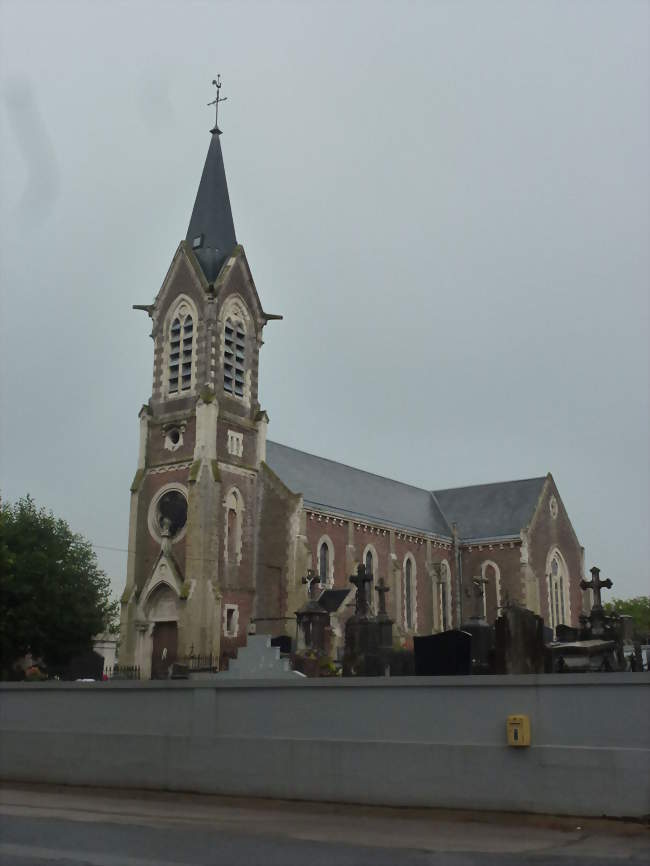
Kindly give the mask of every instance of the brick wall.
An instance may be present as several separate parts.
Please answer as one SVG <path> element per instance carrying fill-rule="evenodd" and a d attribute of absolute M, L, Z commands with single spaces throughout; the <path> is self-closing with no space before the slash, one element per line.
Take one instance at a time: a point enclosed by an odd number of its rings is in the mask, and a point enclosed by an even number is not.
<path fill-rule="evenodd" d="M 462 607 L 464 621 L 473 614 L 473 604 L 471 596 L 473 591 L 473 578 L 481 576 L 483 565 L 488 562 L 495 563 L 499 569 L 501 606 L 508 600 L 524 604 L 524 594 L 522 585 L 520 556 L 521 542 L 506 542 L 497 544 L 476 545 L 461 548 L 461 557 L 463 581 L 463 592 Z M 494 624 L 497 616 L 497 588 L 493 579 L 486 587 L 487 611 L 487 621 Z M 493 573 L 487 577 L 495 577 Z"/>
<path fill-rule="evenodd" d="M 571 625 L 577 626 L 583 602 L 583 596 L 579 584 L 583 575 L 583 553 L 565 508 L 553 479 L 549 476 L 536 515 L 529 532 L 529 561 L 539 583 L 541 613 L 547 624 L 550 620 L 548 602 L 547 560 L 551 551 L 557 548 L 561 554 L 569 572 L 570 593 Z M 550 508 L 550 499 L 554 495 L 558 506 L 557 518 L 552 516 Z"/>

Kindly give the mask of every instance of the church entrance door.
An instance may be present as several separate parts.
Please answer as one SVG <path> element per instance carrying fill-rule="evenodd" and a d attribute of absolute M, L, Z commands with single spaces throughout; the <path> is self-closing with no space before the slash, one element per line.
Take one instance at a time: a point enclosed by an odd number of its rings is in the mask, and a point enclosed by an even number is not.
<path fill-rule="evenodd" d="M 168 679 L 170 667 L 177 660 L 177 622 L 157 622 L 154 627 L 151 673 L 151 679 Z"/>

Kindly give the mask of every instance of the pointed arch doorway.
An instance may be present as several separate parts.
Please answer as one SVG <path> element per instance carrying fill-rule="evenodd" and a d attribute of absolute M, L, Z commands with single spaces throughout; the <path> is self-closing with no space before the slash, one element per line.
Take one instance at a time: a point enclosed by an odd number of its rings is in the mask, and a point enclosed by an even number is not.
<path fill-rule="evenodd" d="M 152 622 L 151 635 L 151 679 L 167 679 L 170 674 L 171 667 L 177 660 L 178 636 L 178 621 L 177 598 L 175 591 L 167 584 L 161 583 L 153 591 L 148 601 L 148 620 Z"/>
<path fill-rule="evenodd" d="M 172 621 L 155 622 L 152 636 L 153 640 L 151 667 L 151 679 L 168 679 L 170 668 L 177 660 L 177 621 Z"/>

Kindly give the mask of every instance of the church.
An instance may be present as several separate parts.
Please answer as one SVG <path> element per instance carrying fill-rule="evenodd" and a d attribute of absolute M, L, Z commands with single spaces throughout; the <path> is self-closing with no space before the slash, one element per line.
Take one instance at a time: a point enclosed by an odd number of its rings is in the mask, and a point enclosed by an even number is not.
<path fill-rule="evenodd" d="M 143 678 L 165 676 L 171 662 L 193 656 L 208 657 L 223 668 L 245 642 L 248 632 L 296 638 L 296 612 L 305 602 L 304 576 L 312 569 L 324 589 L 350 590 L 349 577 L 360 563 L 389 586 L 387 606 L 399 644 L 409 647 L 413 637 L 457 628 L 468 615 L 474 580 L 483 579 L 483 615 L 492 623 L 505 603 L 519 603 L 541 615 L 548 626 L 577 625 L 584 599 L 579 585 L 584 573 L 583 552 L 552 476 L 435 490 L 429 477 L 416 487 L 268 440 L 269 417 L 259 402 L 258 375 L 264 327 L 283 317 L 265 312 L 242 245 L 236 240 L 218 126 L 215 122 L 186 237 L 180 242 L 154 302 L 135 306 L 151 317 L 154 352 L 151 396 L 139 412 L 139 456 L 131 491 L 126 586 L 121 599 L 120 665 L 139 665 Z M 346 592 L 339 592 L 340 608 L 332 611 L 338 634 L 353 608 Z"/>

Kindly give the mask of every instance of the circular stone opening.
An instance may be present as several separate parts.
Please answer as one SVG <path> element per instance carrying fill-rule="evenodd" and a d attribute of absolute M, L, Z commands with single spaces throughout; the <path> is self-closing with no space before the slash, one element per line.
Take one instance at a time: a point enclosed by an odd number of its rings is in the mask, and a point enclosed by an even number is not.
<path fill-rule="evenodd" d="M 184 528 L 187 518 L 187 502 L 185 497 L 179 490 L 169 490 L 161 496 L 157 504 L 157 521 L 160 532 L 164 529 L 163 522 L 168 523 L 170 537 L 175 537 Z"/>

